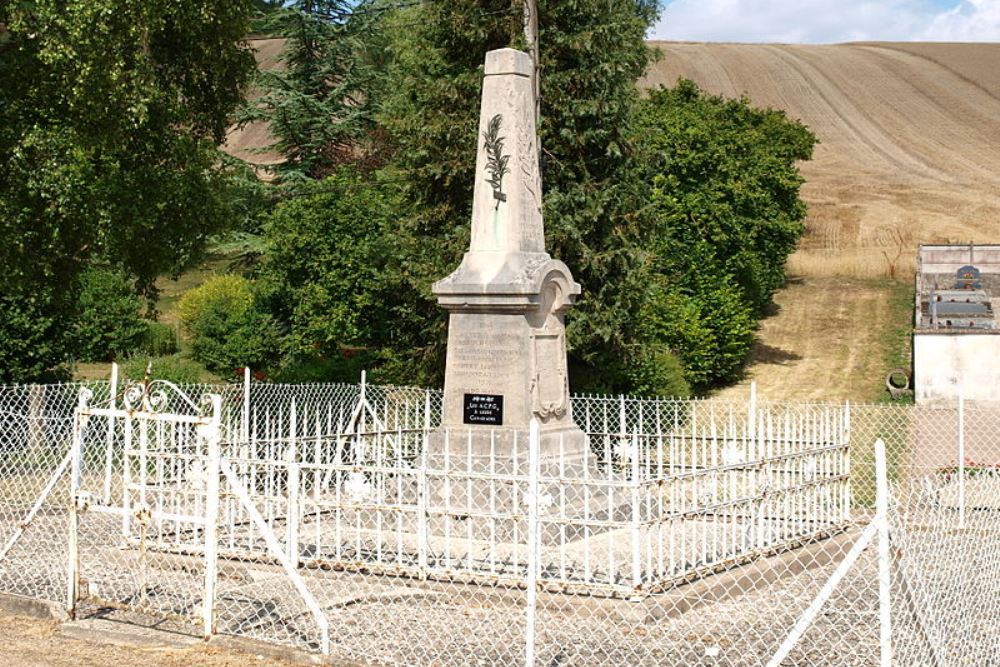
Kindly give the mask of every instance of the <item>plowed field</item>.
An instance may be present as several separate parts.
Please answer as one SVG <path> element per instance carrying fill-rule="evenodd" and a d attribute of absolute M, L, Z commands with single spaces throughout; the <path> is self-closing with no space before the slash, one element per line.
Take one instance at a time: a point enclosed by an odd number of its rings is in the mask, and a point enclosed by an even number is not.
<path fill-rule="evenodd" d="M 769 398 L 875 398 L 888 367 L 888 352 L 898 346 L 900 325 L 905 329 L 908 312 L 885 307 L 900 288 L 879 284 L 878 279 L 912 280 L 916 247 L 921 242 L 1000 242 L 1000 48 L 1000 44 L 931 44 L 863 43 L 839 45 L 759 45 L 656 42 L 663 55 L 641 85 L 673 84 L 680 75 L 691 79 L 710 92 L 731 97 L 745 95 L 756 105 L 779 108 L 808 125 L 820 139 L 813 160 L 801 166 L 807 182 L 802 193 L 809 206 L 806 234 L 788 265 L 792 283 L 776 297 L 777 313 L 762 323 L 759 342 L 748 375 Z M 745 387 L 733 387 L 728 393 L 746 392 Z"/>

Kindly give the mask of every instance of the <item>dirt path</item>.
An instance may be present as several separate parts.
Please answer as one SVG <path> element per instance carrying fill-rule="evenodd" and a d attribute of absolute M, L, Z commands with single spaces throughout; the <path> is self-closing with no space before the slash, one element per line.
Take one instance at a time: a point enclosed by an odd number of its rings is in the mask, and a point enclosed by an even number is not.
<path fill-rule="evenodd" d="M 776 312 L 763 320 L 746 381 L 720 392 L 720 396 L 741 397 L 747 393 L 749 381 L 756 380 L 761 397 L 778 400 L 873 400 L 881 394 L 881 382 L 888 371 L 886 359 L 894 339 L 893 330 L 906 325 L 907 313 L 893 307 L 893 299 L 899 287 L 877 281 L 823 278 L 800 278 L 791 280 L 786 288 L 776 294 Z"/>
<path fill-rule="evenodd" d="M 252 654 L 226 650 L 197 643 L 190 647 L 152 643 L 142 646 L 128 646 L 86 640 L 66 635 L 55 621 L 16 616 L 0 611 L 0 636 L 2 640 L 2 664 L 12 667 L 147 667 L 247 667 L 251 665 L 263 667 L 290 667 L 292 663 Z"/>

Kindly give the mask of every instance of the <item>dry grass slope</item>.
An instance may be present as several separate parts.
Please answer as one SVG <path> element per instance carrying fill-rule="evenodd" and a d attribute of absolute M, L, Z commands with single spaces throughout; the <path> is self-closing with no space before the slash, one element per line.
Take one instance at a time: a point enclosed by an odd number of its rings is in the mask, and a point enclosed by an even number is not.
<path fill-rule="evenodd" d="M 765 320 L 747 377 L 758 381 L 762 393 L 773 398 L 870 399 L 881 395 L 881 382 L 890 365 L 900 362 L 898 347 L 910 314 L 889 304 L 897 302 L 901 287 L 871 279 L 891 277 L 906 281 L 912 279 L 916 245 L 921 242 L 997 242 L 1000 238 L 1000 153 L 997 142 L 1000 127 L 1000 44 L 861 43 L 838 45 L 776 45 L 659 43 L 663 58 L 651 69 L 642 86 L 672 85 L 680 75 L 691 79 L 712 93 L 733 97 L 746 95 L 754 104 L 779 108 L 810 126 L 821 142 L 812 161 L 801 166 L 807 182 L 802 193 L 809 206 L 806 234 L 788 264 L 792 282 L 776 296 L 777 314 Z M 725 393 L 746 392 L 743 385 Z"/>
<path fill-rule="evenodd" d="M 649 73 L 642 85 L 672 84 L 680 75 L 692 79 L 712 93 L 734 96 L 747 95 L 755 104 L 781 108 L 810 127 L 820 139 L 814 160 L 804 165 L 804 196 L 810 207 L 807 234 L 789 264 L 791 274 L 815 277 L 884 277 L 892 263 L 898 276 L 911 274 L 914 244 L 921 242 L 997 241 L 997 221 L 1000 216 L 1000 80 L 994 75 L 1000 66 L 1000 45 L 867 43 L 824 46 L 656 43 L 664 57 Z"/>

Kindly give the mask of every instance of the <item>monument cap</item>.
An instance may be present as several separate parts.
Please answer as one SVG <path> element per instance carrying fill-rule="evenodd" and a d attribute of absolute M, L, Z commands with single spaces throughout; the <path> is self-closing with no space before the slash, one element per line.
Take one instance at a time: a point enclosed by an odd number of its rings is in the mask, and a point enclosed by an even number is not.
<path fill-rule="evenodd" d="M 504 48 L 487 52 L 485 60 L 485 76 L 496 75 L 513 74 L 530 77 L 533 71 L 533 63 L 530 55 L 521 51 L 509 48 Z"/>

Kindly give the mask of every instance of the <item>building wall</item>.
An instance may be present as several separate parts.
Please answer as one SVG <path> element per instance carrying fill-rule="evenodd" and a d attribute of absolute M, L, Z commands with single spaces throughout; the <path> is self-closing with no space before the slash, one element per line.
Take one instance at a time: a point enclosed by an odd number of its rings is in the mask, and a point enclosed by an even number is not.
<path fill-rule="evenodd" d="M 925 274 L 950 274 L 953 278 L 958 269 L 967 265 L 974 265 L 984 273 L 1000 273 L 1000 245 L 920 245 L 918 253 L 919 272 Z"/>
<path fill-rule="evenodd" d="M 979 402 L 1000 402 L 1000 333 L 982 333 L 924 332 L 917 330 L 913 337 L 915 398 L 918 403 L 953 402 L 957 400 L 960 385 L 967 400 Z"/>

